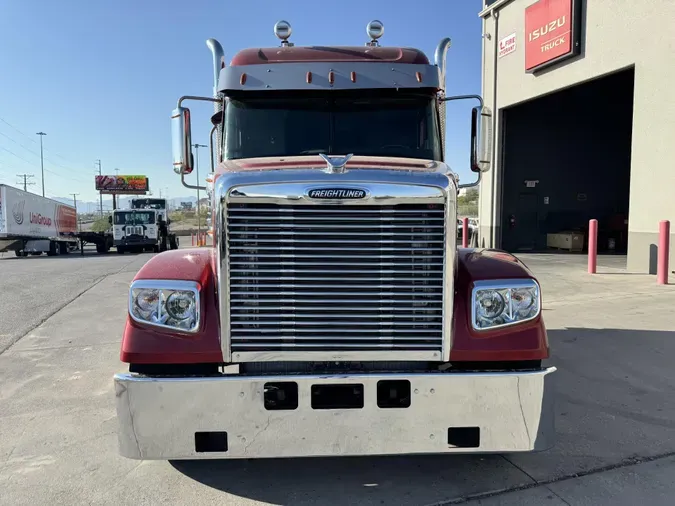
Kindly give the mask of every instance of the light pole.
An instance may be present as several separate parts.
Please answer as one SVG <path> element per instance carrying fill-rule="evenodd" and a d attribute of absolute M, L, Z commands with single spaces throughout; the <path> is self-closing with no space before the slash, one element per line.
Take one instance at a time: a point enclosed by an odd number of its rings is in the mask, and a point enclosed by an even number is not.
<path fill-rule="evenodd" d="M 204 147 L 205 148 L 209 146 L 196 143 L 192 145 L 196 149 L 195 166 L 197 181 L 197 185 L 198 187 L 200 182 L 199 173 L 199 147 Z M 200 201 L 200 192 L 197 188 L 197 212 L 198 230 L 198 234 L 200 234 L 201 230 Z"/>
<path fill-rule="evenodd" d="M 42 183 L 42 196 L 45 197 L 45 192 L 44 171 L 43 149 L 43 137 L 47 134 L 41 131 L 35 134 L 40 136 L 40 153 L 41 161 Z"/>
<path fill-rule="evenodd" d="M 103 208 L 102 195 L 102 191 L 99 191 L 100 196 L 100 216 L 103 217 Z M 101 160 L 97 158 L 96 163 L 98 166 L 98 175 L 100 176 L 102 175 L 101 166 Z"/>
<path fill-rule="evenodd" d="M 118 195 L 114 194 L 112 195 L 113 203 L 113 210 L 115 210 L 118 202 L 117 201 L 116 196 Z M 119 174 L 119 169 L 117 168 L 114 169 L 115 171 L 117 177 Z"/>

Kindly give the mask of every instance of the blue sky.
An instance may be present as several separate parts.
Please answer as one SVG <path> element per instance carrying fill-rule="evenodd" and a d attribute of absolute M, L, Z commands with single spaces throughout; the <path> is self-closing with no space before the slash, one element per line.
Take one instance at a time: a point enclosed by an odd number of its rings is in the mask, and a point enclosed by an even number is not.
<path fill-rule="evenodd" d="M 39 131 L 44 131 L 46 196 L 65 197 L 70 193 L 79 193 L 78 199 L 98 200 L 94 188 L 95 160 L 100 158 L 104 174 L 146 174 L 156 195 L 160 189 L 171 197 L 191 195 L 171 169 L 170 114 L 180 95 L 210 95 L 212 90 L 211 55 L 204 42 L 212 36 L 224 45 L 227 63 L 238 50 L 249 47 L 278 45 L 272 27 L 280 18 L 290 22 L 294 31 L 291 40 L 297 45 L 362 45 L 367 41 L 365 26 L 371 19 L 380 19 L 386 28 L 381 44 L 418 47 L 432 59 L 436 44 L 447 35 L 453 43 L 448 55 L 448 94 L 480 93 L 481 42 L 479 12 L 482 0 L 427 0 L 417 3 L 390 0 L 315 2 L 306 0 L 229 2 L 213 0 L 119 0 L 115 2 L 84 0 L 0 0 L 0 175 L 0 183 L 15 184 L 19 173 L 35 174 L 30 191 L 40 193 Z M 448 107 L 448 161 L 465 183 L 475 178 L 468 170 L 470 109 L 475 103 L 464 101 Z M 193 114 L 193 142 L 207 144 L 212 104 L 190 103 Z M 208 171 L 206 150 L 201 150 L 201 175 Z"/>

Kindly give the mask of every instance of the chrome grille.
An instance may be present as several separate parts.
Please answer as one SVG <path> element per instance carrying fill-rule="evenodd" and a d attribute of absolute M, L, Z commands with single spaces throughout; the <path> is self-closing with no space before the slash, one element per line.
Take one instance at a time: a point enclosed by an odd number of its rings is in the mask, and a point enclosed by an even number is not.
<path fill-rule="evenodd" d="M 268 351 L 301 350 L 314 351 L 379 350 L 442 350 L 443 275 L 445 234 L 444 208 L 443 204 L 357 205 L 285 205 L 250 203 L 231 203 L 225 208 L 230 334 L 232 351 Z"/>

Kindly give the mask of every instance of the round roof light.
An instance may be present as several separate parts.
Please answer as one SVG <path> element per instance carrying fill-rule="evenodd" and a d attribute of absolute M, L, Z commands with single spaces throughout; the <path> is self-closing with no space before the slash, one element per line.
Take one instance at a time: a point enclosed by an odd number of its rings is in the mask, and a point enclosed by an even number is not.
<path fill-rule="evenodd" d="M 291 36 L 292 30 L 290 23 L 284 20 L 279 20 L 274 26 L 274 31 L 276 36 L 284 42 Z"/>
<path fill-rule="evenodd" d="M 374 20 L 367 24 L 367 33 L 370 38 L 374 41 L 378 39 L 383 35 L 384 31 L 384 27 L 382 22 L 378 20 Z"/>

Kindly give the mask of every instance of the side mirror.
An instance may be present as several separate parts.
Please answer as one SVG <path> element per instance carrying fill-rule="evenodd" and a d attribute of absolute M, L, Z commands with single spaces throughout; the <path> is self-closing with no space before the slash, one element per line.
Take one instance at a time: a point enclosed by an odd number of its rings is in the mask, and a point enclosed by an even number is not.
<path fill-rule="evenodd" d="M 109 224 L 111 224 L 112 226 L 113 221 L 112 216 L 109 216 L 108 219 Z"/>
<path fill-rule="evenodd" d="M 487 107 L 473 107 L 471 114 L 471 135 L 470 158 L 470 168 L 473 172 L 480 173 L 490 170 L 492 150 L 492 136 L 491 113 Z"/>
<path fill-rule="evenodd" d="M 190 112 L 188 108 L 179 107 L 173 110 L 171 118 L 172 126 L 172 139 L 173 165 L 174 171 L 178 174 L 190 174 L 194 168 L 194 160 L 192 152 Z"/>

